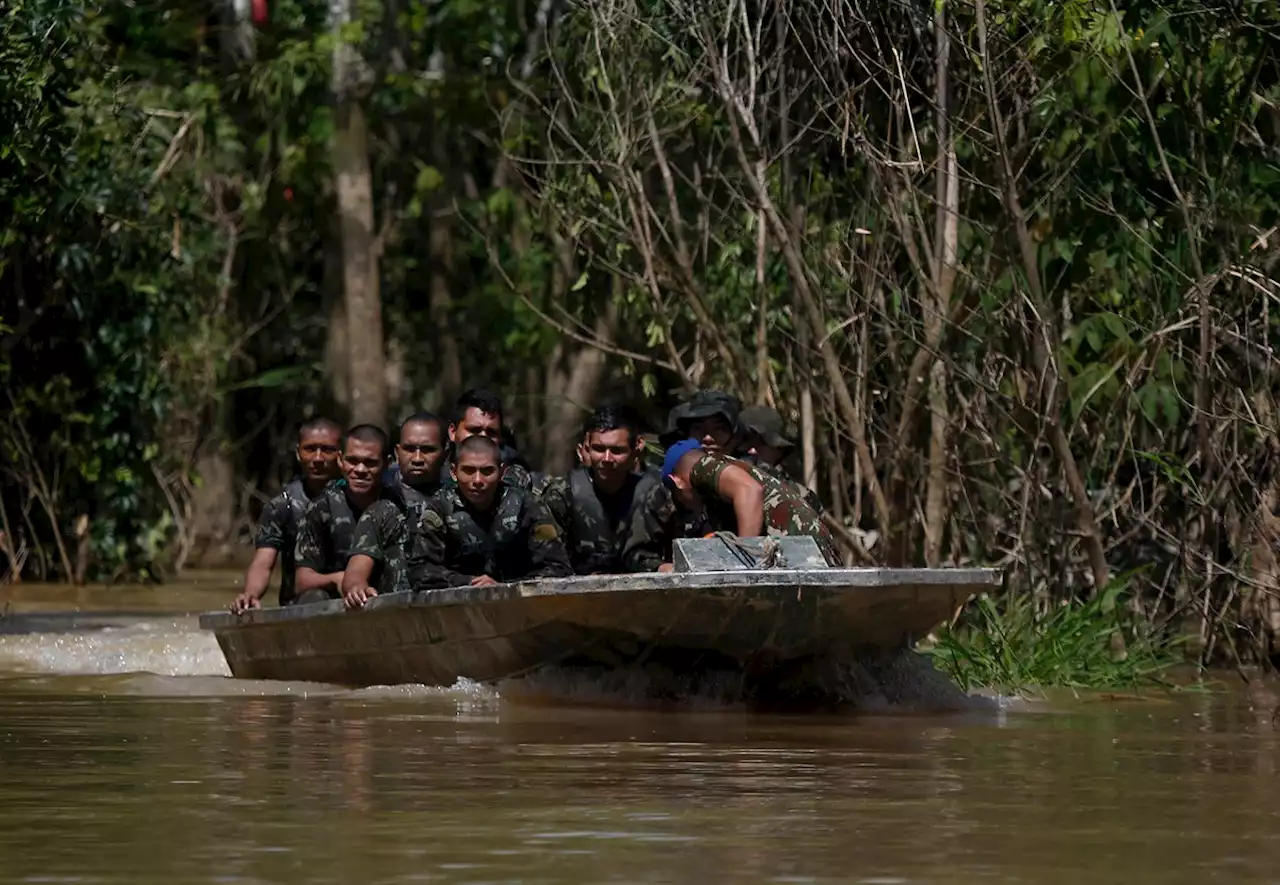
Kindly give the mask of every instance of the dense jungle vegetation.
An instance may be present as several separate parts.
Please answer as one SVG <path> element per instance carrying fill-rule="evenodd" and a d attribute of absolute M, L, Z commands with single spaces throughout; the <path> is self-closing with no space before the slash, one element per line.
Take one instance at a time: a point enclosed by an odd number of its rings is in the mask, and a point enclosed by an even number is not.
<path fill-rule="evenodd" d="M 1202 660 L 1257 661 L 1272 651 L 1280 621 L 1277 411 L 1280 333 L 1280 8 L 1275 1 L 980 0 L 876 3 L 865 0 L 329 0 L 200 0 L 192 3 L 7 0 L 0 28 L 0 572 L 25 579 L 158 578 L 240 551 L 263 499 L 287 474 L 294 423 L 311 412 L 391 424 L 418 407 L 438 408 L 469 384 L 489 384 L 507 396 L 522 446 L 535 464 L 565 469 L 583 410 L 604 398 L 634 400 L 655 424 L 683 391 L 713 385 L 779 408 L 797 427 L 802 468 L 840 526 L 852 563 L 1000 565 L 1011 593 L 1040 610 L 1114 590 L 1133 623 L 1190 634 Z"/>

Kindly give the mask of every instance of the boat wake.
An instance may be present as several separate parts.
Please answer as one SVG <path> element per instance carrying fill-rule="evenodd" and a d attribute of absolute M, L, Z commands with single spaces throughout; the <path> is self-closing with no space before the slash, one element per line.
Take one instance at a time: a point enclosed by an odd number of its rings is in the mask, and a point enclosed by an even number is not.
<path fill-rule="evenodd" d="M 731 669 L 683 668 L 660 663 L 635 664 L 619 668 L 569 664 L 542 668 L 523 677 L 505 681 L 498 686 L 503 699 L 530 702 L 663 707 L 683 709 L 725 709 L 799 711 L 825 710 L 854 713 L 934 713 L 996 710 L 1000 702 L 995 698 L 967 694 L 922 656 L 905 649 L 893 654 L 860 655 L 851 653 L 843 657 L 808 661 L 776 670 L 747 674 Z"/>
<path fill-rule="evenodd" d="M 195 618 L 144 620 L 92 630 L 0 634 L 0 671 L 15 673 L 43 673 L 73 675 L 103 675 L 145 672 L 165 676 L 228 676 L 229 671 L 214 636 L 199 630 Z"/>

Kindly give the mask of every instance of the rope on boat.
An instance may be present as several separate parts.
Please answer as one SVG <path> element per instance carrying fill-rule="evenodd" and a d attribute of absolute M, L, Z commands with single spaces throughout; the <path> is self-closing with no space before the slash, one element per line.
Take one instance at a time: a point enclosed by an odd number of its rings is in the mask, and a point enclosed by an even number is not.
<path fill-rule="evenodd" d="M 732 532 L 713 532 L 707 537 L 715 537 L 725 543 L 745 567 L 767 569 L 786 567 L 786 559 L 776 538 L 762 537 L 758 546 L 749 544 Z"/>

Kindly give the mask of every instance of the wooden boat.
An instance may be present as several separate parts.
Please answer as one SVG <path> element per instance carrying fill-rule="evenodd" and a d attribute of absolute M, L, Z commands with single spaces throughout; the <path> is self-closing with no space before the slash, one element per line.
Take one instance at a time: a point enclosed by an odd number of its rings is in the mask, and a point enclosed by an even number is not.
<path fill-rule="evenodd" d="M 214 632 L 233 675 L 238 678 L 311 681 L 353 686 L 404 684 L 453 685 L 460 677 L 484 683 L 522 675 L 548 665 L 583 666 L 608 670 L 659 663 L 675 671 L 726 670 L 758 674 L 779 673 L 799 663 L 845 653 L 890 652 L 904 648 L 950 617 L 975 593 L 998 588 L 1002 575 L 992 569 L 847 569 L 826 567 L 811 538 L 784 538 L 780 546 L 788 566 L 756 569 L 750 557 L 717 539 L 678 542 L 676 572 L 582 577 L 388 595 L 376 598 L 360 610 L 347 611 L 339 600 L 302 606 L 202 615 L 201 626 Z"/>

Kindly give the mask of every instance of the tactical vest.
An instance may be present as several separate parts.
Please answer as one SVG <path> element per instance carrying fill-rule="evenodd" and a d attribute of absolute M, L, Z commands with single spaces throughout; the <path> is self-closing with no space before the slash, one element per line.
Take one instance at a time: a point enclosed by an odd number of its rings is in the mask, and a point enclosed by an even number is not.
<path fill-rule="evenodd" d="M 300 526 L 306 509 L 310 502 L 301 477 L 296 476 L 283 488 L 282 493 L 288 506 L 289 515 L 285 529 L 282 548 L 279 552 L 281 571 L 281 579 L 279 595 L 281 607 L 296 598 L 295 575 L 296 571 L 295 546 Z"/>
<path fill-rule="evenodd" d="M 510 486 L 501 486 L 499 499 L 487 531 L 466 508 L 455 488 L 437 499 L 443 504 L 441 511 L 448 530 L 446 561 L 449 568 L 460 573 L 475 575 L 487 574 L 499 581 L 522 577 L 531 567 L 527 538 L 519 537 L 524 508 L 534 503 L 530 492 Z"/>
<path fill-rule="evenodd" d="M 572 527 L 567 547 L 576 574 L 585 574 L 595 572 L 620 573 L 622 552 L 626 541 L 629 519 L 636 507 L 642 505 L 653 488 L 661 482 L 657 471 L 647 470 L 629 482 L 630 496 L 620 525 L 614 525 L 597 494 L 587 468 L 579 468 L 572 471 L 568 476 L 572 507 Z"/>

